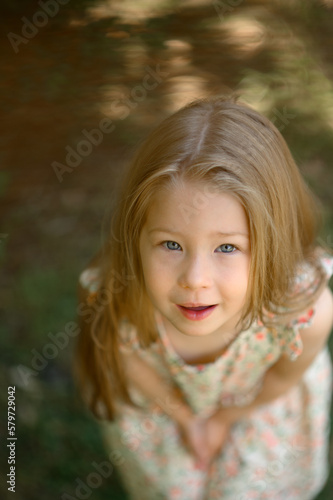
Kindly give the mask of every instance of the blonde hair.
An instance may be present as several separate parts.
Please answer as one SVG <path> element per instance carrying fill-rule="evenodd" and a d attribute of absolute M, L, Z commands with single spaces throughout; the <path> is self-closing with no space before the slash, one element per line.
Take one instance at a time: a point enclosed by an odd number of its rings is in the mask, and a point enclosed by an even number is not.
<path fill-rule="evenodd" d="M 251 246 L 251 261 L 247 301 L 241 320 L 244 329 L 257 319 L 268 325 L 282 320 L 286 313 L 301 311 L 311 304 L 324 285 L 324 276 L 315 256 L 315 243 L 318 231 L 319 215 L 317 204 L 304 182 L 281 134 L 269 120 L 232 97 L 195 101 L 165 120 L 152 132 L 137 153 L 125 180 L 112 226 L 112 234 L 98 260 L 102 278 L 100 289 L 109 292 L 103 306 L 96 309 L 91 322 L 80 320 L 82 329 L 78 342 L 77 371 L 82 390 L 88 395 L 90 408 L 97 415 L 101 415 L 100 408 L 102 403 L 108 418 L 113 419 L 115 412 L 114 402 L 118 399 L 131 403 L 122 369 L 119 351 L 119 325 L 124 318 L 137 327 L 138 337 L 142 348 L 148 347 L 157 337 L 152 307 L 145 293 L 139 251 L 139 238 L 153 194 L 162 187 L 188 180 L 197 180 L 212 185 L 220 191 L 232 193 L 243 205 L 248 217 Z M 315 285 L 310 294 L 305 290 L 296 295 L 293 291 L 294 280 L 299 264 L 310 262 L 315 274 Z M 118 276 L 119 286 L 115 286 L 115 276 Z M 82 290 L 81 300 L 87 300 Z"/>

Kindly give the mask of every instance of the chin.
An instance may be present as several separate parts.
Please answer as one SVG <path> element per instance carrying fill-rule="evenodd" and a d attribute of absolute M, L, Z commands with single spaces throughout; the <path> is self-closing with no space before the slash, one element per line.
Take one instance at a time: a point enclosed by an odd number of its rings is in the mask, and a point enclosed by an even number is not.
<path fill-rule="evenodd" d="M 185 335 L 191 337 L 204 337 L 209 335 L 213 332 L 208 331 L 210 332 L 197 332 L 199 333 L 193 332 L 181 332 Z"/>
<path fill-rule="evenodd" d="M 174 327 L 183 334 L 187 336 L 194 337 L 201 337 L 206 336 L 211 334 L 214 330 L 201 327 L 199 329 L 197 325 L 183 327 L 182 325 L 177 326 L 176 324 L 173 324 Z"/>

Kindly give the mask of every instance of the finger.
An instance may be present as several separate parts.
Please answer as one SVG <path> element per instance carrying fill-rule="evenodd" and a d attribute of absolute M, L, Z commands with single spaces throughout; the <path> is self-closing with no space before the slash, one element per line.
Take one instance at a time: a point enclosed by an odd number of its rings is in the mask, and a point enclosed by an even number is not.
<path fill-rule="evenodd" d="M 208 463 L 204 461 L 198 461 L 195 463 L 195 467 L 198 469 L 205 471 L 207 471 L 208 467 L 209 467 L 209 463 Z"/>
<path fill-rule="evenodd" d="M 212 450 L 210 450 L 206 442 L 202 443 L 200 447 L 195 449 L 194 451 L 194 455 L 197 461 L 197 464 L 201 467 L 207 468 L 211 462 L 214 458 L 215 453 L 212 453 Z"/>

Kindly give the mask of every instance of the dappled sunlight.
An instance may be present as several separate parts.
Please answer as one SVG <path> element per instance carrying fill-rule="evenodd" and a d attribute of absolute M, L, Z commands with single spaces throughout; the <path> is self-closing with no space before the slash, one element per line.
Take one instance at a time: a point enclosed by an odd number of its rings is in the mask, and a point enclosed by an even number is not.
<path fill-rule="evenodd" d="M 102 0 L 95 2 L 95 5 L 89 7 L 86 12 L 88 18 L 92 21 L 96 21 L 110 17 L 117 17 L 122 22 L 131 24 L 131 23 L 145 20 L 158 14 L 163 14 L 164 11 L 167 11 L 170 5 L 170 1 L 166 0 L 140 0 L 140 2 L 133 0 Z"/>
<path fill-rule="evenodd" d="M 272 114 L 283 102 L 289 105 L 297 116 L 306 115 L 316 117 L 313 122 L 313 127 L 318 127 L 319 121 L 332 129 L 333 119 L 333 89 L 332 82 L 317 68 L 308 69 L 306 73 L 302 67 L 298 74 L 297 69 L 294 74 L 284 70 L 268 76 L 252 70 L 247 70 L 246 75 L 240 82 L 238 86 L 238 90 L 246 102 L 262 113 L 268 115 Z M 305 122 L 304 126 L 311 128 L 311 123 Z"/>
<path fill-rule="evenodd" d="M 314 68 L 309 74 L 308 95 L 313 97 L 313 99 L 307 99 L 304 103 L 304 111 L 310 115 L 316 113 L 323 121 L 326 125 L 333 129 L 333 86 L 332 81 L 327 78 L 320 68 Z M 300 108 L 301 110 L 301 103 L 299 103 Z"/>
<path fill-rule="evenodd" d="M 163 70 L 167 75 L 166 79 L 157 80 L 153 84 L 154 74 L 154 69 L 148 65 L 150 61 L 145 47 L 136 41 L 123 47 L 124 55 L 124 65 L 127 78 L 134 84 L 130 85 L 121 84 L 107 85 L 102 88 L 102 101 L 99 107 L 102 113 L 114 120 L 122 120 L 129 115 L 134 108 L 150 94 L 157 84 L 167 83 L 167 112 L 172 112 L 190 100 L 202 96 L 205 91 L 205 87 L 208 78 L 193 75 L 194 69 L 191 65 L 191 55 L 192 47 L 190 43 L 176 39 L 166 40 L 165 45 Z M 189 74 L 182 76 L 177 75 L 184 72 Z"/>
<path fill-rule="evenodd" d="M 107 85 L 102 87 L 101 87 L 100 91 L 103 99 L 99 106 L 100 112 L 113 120 L 118 120 L 123 119 L 124 111 L 123 107 L 116 104 L 129 96 L 129 89 L 124 85 Z"/>
<path fill-rule="evenodd" d="M 72 25 L 77 27 L 108 18 L 118 20 L 103 30 L 105 38 L 118 42 L 117 52 L 122 61 L 122 73 L 117 74 L 118 68 L 111 74 L 109 80 L 99 87 L 98 110 L 104 115 L 115 121 L 129 119 L 133 125 L 138 121 L 137 112 L 146 114 L 145 124 L 154 123 L 148 116 L 146 100 L 156 102 L 156 95 L 163 93 L 164 114 L 172 112 L 191 100 L 216 92 L 220 93 L 232 86 L 228 78 L 219 82 L 219 76 L 208 71 L 197 62 L 201 52 L 200 43 L 205 38 L 186 35 L 191 24 L 188 16 L 191 9 L 203 9 L 202 25 L 210 29 L 210 52 L 217 61 L 220 51 L 222 62 L 225 54 L 231 55 L 235 63 L 258 60 L 265 55 L 272 68 L 267 72 L 250 64 L 241 68 L 241 73 L 235 88 L 244 100 L 261 112 L 270 116 L 279 106 L 289 106 L 298 114 L 312 114 L 332 129 L 332 95 L 331 82 L 322 72 L 308 45 L 308 40 L 302 36 L 302 31 L 293 30 L 286 18 L 277 16 L 264 4 L 252 6 L 241 3 L 212 2 L 205 0 L 187 0 L 179 6 L 168 0 L 155 1 L 147 0 L 139 3 L 133 0 L 118 1 L 110 0 L 101 0 L 89 5 L 82 19 L 72 20 Z M 158 36 L 158 29 L 149 27 L 149 22 L 159 23 L 163 16 L 175 12 L 179 22 L 184 28 L 182 32 L 173 34 L 171 25 L 158 49 L 149 45 L 150 37 Z M 146 67 L 154 68 L 157 60 L 167 75 L 158 84 L 155 89 L 152 83 L 146 88 L 144 82 L 147 77 Z M 271 2 L 279 8 L 285 7 L 287 13 L 291 7 L 290 2 Z M 300 9 L 299 1 L 293 0 L 294 8 Z M 221 71 L 225 70 L 222 63 Z M 141 39 L 141 33 L 146 35 Z"/>
<path fill-rule="evenodd" d="M 184 71 L 188 71 L 190 69 L 186 67 L 191 63 L 192 59 L 191 55 L 192 47 L 190 43 L 180 40 L 174 39 L 166 40 L 165 44 L 166 49 L 165 54 L 169 64 L 172 68 L 174 70 L 180 69 Z"/>
<path fill-rule="evenodd" d="M 134 78 L 138 78 L 142 73 L 142 69 L 148 64 L 150 60 L 147 51 L 147 47 L 142 43 L 138 40 L 134 40 L 124 45 L 122 49 L 124 58 L 124 68 L 125 74 Z"/>
<path fill-rule="evenodd" d="M 196 99 L 206 97 L 205 89 L 207 84 L 207 79 L 202 77 L 190 75 L 186 75 L 182 76 L 176 76 L 171 78 L 168 82 L 169 86 L 167 96 L 167 102 L 168 114 L 177 111 L 181 107 Z"/>
<path fill-rule="evenodd" d="M 262 23 L 248 16 L 234 15 L 236 16 L 231 16 L 225 20 L 221 27 L 227 34 L 225 41 L 229 44 L 234 46 L 236 55 L 244 56 L 248 56 L 252 55 L 263 46 L 265 42 L 266 28 Z"/>

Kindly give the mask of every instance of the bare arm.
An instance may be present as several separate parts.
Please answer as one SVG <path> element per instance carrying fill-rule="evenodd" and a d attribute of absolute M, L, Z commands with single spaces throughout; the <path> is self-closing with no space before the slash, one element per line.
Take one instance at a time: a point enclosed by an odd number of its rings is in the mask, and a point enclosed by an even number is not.
<path fill-rule="evenodd" d="M 137 354 L 133 352 L 129 354 L 123 354 L 123 359 L 127 377 L 130 382 L 143 394 L 151 401 L 155 403 L 162 411 L 173 419 L 178 424 L 178 428 L 184 444 L 193 455 L 199 464 L 204 467 L 207 461 L 206 443 L 207 439 L 205 425 L 205 421 L 193 413 L 191 409 L 186 403 L 177 387 L 170 384 L 166 381 L 150 366 Z"/>
<path fill-rule="evenodd" d="M 151 401 L 155 403 L 162 411 L 174 420 L 181 425 L 186 422 L 193 415 L 192 411 L 183 398 L 178 388 L 170 384 L 166 381 L 149 365 L 148 365 L 136 352 L 123 354 L 123 360 L 128 380 L 145 396 Z"/>
<path fill-rule="evenodd" d="M 170 385 L 151 367 L 135 353 L 124 355 L 124 364 L 128 378 L 136 388 L 157 405 L 178 424 L 185 443 L 202 466 L 206 467 L 210 464 L 212 459 L 220 450 L 229 432 L 229 428 L 235 421 L 248 415 L 259 406 L 271 402 L 286 392 L 297 383 L 327 342 L 333 320 L 333 298 L 330 290 L 326 289 L 314 305 L 316 312 L 313 324 L 308 328 L 302 329 L 303 352 L 294 363 L 284 356 L 268 370 L 265 376 L 262 391 L 250 405 L 243 407 L 222 408 L 206 420 L 195 416 L 176 388 Z"/>
<path fill-rule="evenodd" d="M 265 376 L 261 392 L 250 405 L 243 407 L 222 408 L 221 411 L 225 418 L 229 417 L 231 421 L 246 415 L 259 406 L 271 402 L 286 392 L 297 383 L 326 343 L 332 327 L 333 317 L 333 297 L 331 292 L 327 287 L 314 305 L 316 312 L 313 323 L 310 327 L 302 329 L 301 334 L 303 345 L 303 352 L 296 361 L 291 361 L 285 354 L 268 370 Z M 185 420 L 192 415 L 192 411 L 183 399 L 176 387 L 169 384 L 150 366 L 135 352 L 123 355 L 125 369 L 130 382 L 147 397 L 154 402 L 167 414 L 178 422 Z"/>
<path fill-rule="evenodd" d="M 259 406 L 271 402 L 286 392 L 298 383 L 304 373 L 314 360 L 323 348 L 327 341 L 332 327 L 333 317 L 333 295 L 327 287 L 314 305 L 315 309 L 315 314 L 313 324 L 309 327 L 301 330 L 301 336 L 303 344 L 303 351 L 296 361 L 290 361 L 288 357 L 284 355 L 268 370 L 264 378 L 263 386 L 260 393 L 251 404 L 243 407 L 221 408 L 218 413 L 222 420 L 231 424 L 238 419 L 246 416 Z"/>
<path fill-rule="evenodd" d="M 332 326 L 333 316 L 333 299 L 330 291 L 327 287 L 314 305 L 316 312 L 313 323 L 310 328 L 305 328 L 301 331 L 301 335 L 303 343 L 303 351 L 297 360 L 293 362 L 285 355 L 276 362 L 267 372 L 264 378 L 262 390 L 255 400 L 249 405 L 242 407 L 221 408 L 207 420 L 206 427 L 206 439 L 202 459 L 207 466 L 220 451 L 229 432 L 230 426 L 236 421 L 241 418 L 247 417 L 251 412 L 261 405 L 269 403 L 273 401 L 293 387 L 301 378 L 304 373 L 311 364 L 322 349 L 327 341 Z"/>

